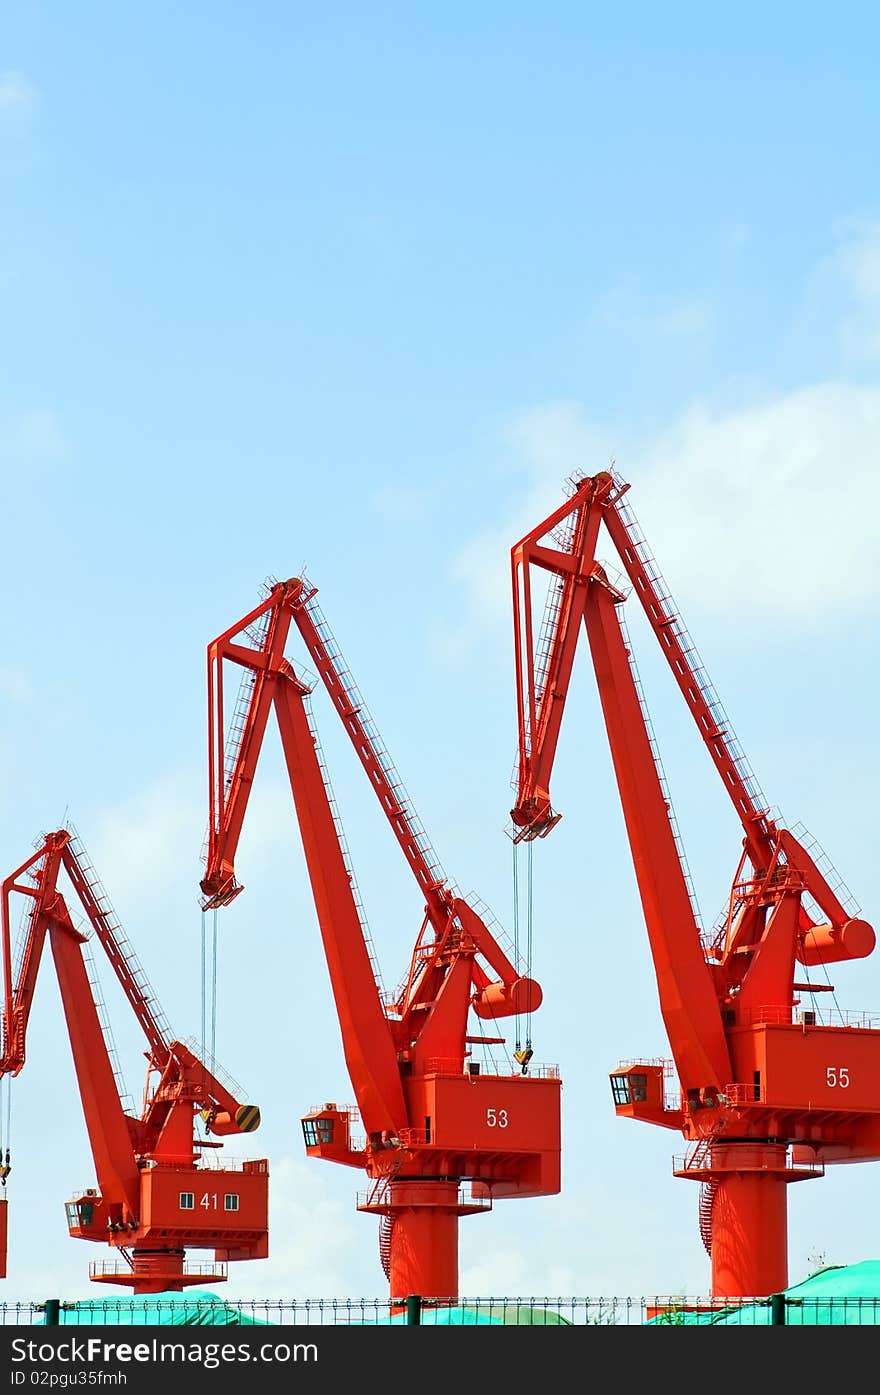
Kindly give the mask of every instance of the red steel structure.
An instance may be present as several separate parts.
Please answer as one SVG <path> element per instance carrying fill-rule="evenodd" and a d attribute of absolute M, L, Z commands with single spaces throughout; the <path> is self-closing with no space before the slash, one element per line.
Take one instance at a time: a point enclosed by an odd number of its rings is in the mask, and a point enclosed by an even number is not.
<path fill-rule="evenodd" d="M 65 1205 L 70 1236 L 109 1245 L 123 1261 L 90 1265 L 91 1279 L 131 1288 L 135 1294 L 181 1291 L 189 1285 L 225 1280 L 227 1262 L 265 1257 L 268 1253 L 268 1165 L 265 1159 L 245 1161 L 237 1168 L 212 1152 L 223 1144 L 194 1136 L 197 1117 L 211 1136 L 251 1133 L 260 1123 L 260 1109 L 240 1101 L 189 1046 L 173 1038 L 154 995 L 78 838 L 67 828 L 46 835 L 35 852 L 2 883 L 2 944 L 5 1000 L 0 1076 L 17 1076 L 24 1066 L 27 1027 L 42 953 L 47 936 L 52 950 L 98 1186 L 77 1192 Z M 141 1115 L 125 1111 L 99 987 L 87 960 L 89 936 L 77 930 L 57 880 L 64 870 L 97 941 L 104 950 L 146 1039 L 148 1067 Z M 9 906 L 14 892 L 28 898 L 14 965 Z M 190 1247 L 214 1249 L 214 1265 L 189 1265 L 184 1257 Z"/>
<path fill-rule="evenodd" d="M 519 1052 L 514 1070 L 488 1070 L 472 1058 L 474 1045 L 504 1045 L 504 1037 L 470 1032 L 469 1013 L 488 1023 L 535 1010 L 543 997 L 538 983 L 520 972 L 476 909 L 451 889 L 315 600 L 316 588 L 301 577 L 271 584 L 263 602 L 208 646 L 210 826 L 201 901 L 205 910 L 227 905 L 241 890 L 233 864 L 263 737 L 274 704 L 356 1108 L 327 1105 L 303 1117 L 306 1154 L 363 1169 L 372 1183 L 357 1209 L 380 1216 L 380 1255 L 393 1299 L 458 1295 L 458 1217 L 486 1211 L 496 1198 L 545 1196 L 560 1190 L 560 1080 L 556 1068 L 530 1066 L 531 1050 Z M 293 622 L 347 732 L 424 900 L 424 914 L 407 973 L 397 994 L 384 996 L 349 855 L 310 711 L 310 683 L 297 674 L 283 652 Z M 227 733 L 224 713 L 224 661 L 243 668 L 237 703 Z M 358 1115 L 367 1138 L 354 1140 L 350 1130 Z"/>
<path fill-rule="evenodd" d="M 713 1296 L 769 1295 L 787 1285 L 787 1185 L 822 1174 L 825 1164 L 880 1159 L 880 1030 L 862 1015 L 833 1023 L 814 1009 L 799 1011 L 801 996 L 833 991 L 832 984 L 803 981 L 802 969 L 862 958 L 874 949 L 875 933 L 807 845 L 770 813 L 628 503 L 628 485 L 615 472 L 572 478 L 570 498 L 512 548 L 519 739 L 517 794 L 512 814 L 515 841 L 545 836 L 560 818 L 550 801 L 550 781 L 579 634 L 586 630 L 654 964 L 659 1000 L 673 1061 L 625 1062 L 610 1076 L 617 1114 L 681 1130 L 690 1151 L 674 1164 L 674 1175 L 700 1182 L 700 1229 L 710 1258 Z M 704 932 L 623 617 L 624 592 L 594 557 L 600 526 L 604 525 L 743 827 L 742 850 L 725 909 L 712 929 Z M 533 567 L 551 576 L 542 624 L 535 634 L 532 592 Z M 676 1073 L 679 1090 L 667 1098 L 664 1080 Z"/>

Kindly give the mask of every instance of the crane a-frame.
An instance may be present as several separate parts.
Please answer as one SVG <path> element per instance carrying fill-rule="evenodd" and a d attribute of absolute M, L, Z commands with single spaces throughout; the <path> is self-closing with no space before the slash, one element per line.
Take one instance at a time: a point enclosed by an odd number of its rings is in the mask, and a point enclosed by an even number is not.
<path fill-rule="evenodd" d="M 43 947 L 48 936 L 56 970 L 82 1106 L 98 1183 L 75 1194 L 65 1205 L 70 1236 L 109 1245 L 123 1261 L 92 1263 L 91 1279 L 131 1288 L 135 1294 L 182 1291 L 187 1286 L 226 1279 L 228 1262 L 268 1256 L 268 1164 L 265 1159 L 245 1160 L 238 1166 L 212 1152 L 223 1145 L 194 1133 L 199 1119 L 210 1136 L 251 1133 L 261 1122 L 258 1107 L 240 1102 L 233 1086 L 205 1064 L 195 1048 L 173 1038 L 157 1000 L 78 838 L 67 827 L 45 835 L 33 855 L 2 882 L 3 1032 L 0 1077 L 19 1075 L 25 1063 L 26 1034 Z M 77 929 L 57 880 L 65 872 L 95 939 L 102 946 L 146 1040 L 148 1064 L 141 1115 L 125 1108 L 97 981 L 86 958 L 89 935 Z M 27 897 L 17 951 L 13 950 L 9 912 L 13 893 Z M 214 1265 L 190 1265 L 185 1258 L 190 1248 L 214 1249 Z"/>
<path fill-rule="evenodd" d="M 504 1045 L 503 1036 L 471 1033 L 470 1012 L 485 1023 L 533 1011 L 541 1004 L 541 987 L 512 961 L 475 907 L 451 890 L 315 600 L 316 588 L 301 577 L 271 584 L 261 603 L 209 645 L 209 829 L 202 904 L 205 910 L 227 905 L 242 889 L 235 875 L 235 855 L 270 709 L 274 706 L 357 1110 L 327 1105 L 302 1119 L 307 1154 L 364 1169 L 372 1188 L 358 1209 L 380 1215 L 380 1255 L 393 1300 L 413 1294 L 454 1298 L 458 1287 L 458 1217 L 488 1210 L 495 1198 L 544 1196 L 560 1190 L 560 1081 L 557 1069 L 530 1065 L 531 1050 L 520 1052 L 514 1069 L 486 1069 L 472 1058 L 474 1045 Z M 311 687 L 283 655 L 291 624 L 295 625 L 351 741 L 424 901 L 424 915 L 402 988 L 386 1001 L 372 959 L 371 941 L 308 702 Z M 228 733 L 224 713 L 224 660 L 245 670 Z M 350 1129 L 358 1113 L 367 1138 L 355 1141 Z"/>
<path fill-rule="evenodd" d="M 691 1147 L 675 1165 L 675 1175 L 700 1181 L 700 1230 L 711 1261 L 713 1296 L 767 1295 L 787 1286 L 787 1184 L 822 1174 L 825 1164 L 880 1159 L 880 1031 L 862 1014 L 833 1022 L 814 1006 L 797 1012 L 805 996 L 832 990 L 832 984 L 803 981 L 802 969 L 862 958 L 874 949 L 874 932 L 797 833 L 772 816 L 629 506 L 628 485 L 614 472 L 572 478 L 570 498 L 515 545 L 511 553 L 519 736 L 518 796 L 511 812 L 516 840 L 544 837 L 560 819 L 550 800 L 550 781 L 581 624 L 586 631 L 631 850 L 673 1063 L 629 1062 L 611 1074 L 616 1113 L 680 1130 Z M 595 558 L 596 543 L 603 523 L 742 824 L 742 850 L 724 912 L 711 930 L 703 931 L 651 724 L 622 616 L 625 594 Z M 532 568 L 551 575 L 541 628 L 533 626 Z M 679 1092 L 667 1099 L 664 1078 L 677 1073 Z"/>

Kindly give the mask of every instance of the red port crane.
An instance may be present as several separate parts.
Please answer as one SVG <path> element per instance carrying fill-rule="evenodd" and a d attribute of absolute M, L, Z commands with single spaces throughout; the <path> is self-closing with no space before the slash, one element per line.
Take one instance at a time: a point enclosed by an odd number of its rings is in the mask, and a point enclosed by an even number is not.
<path fill-rule="evenodd" d="M 531 1049 L 519 1052 L 515 1069 L 486 1069 L 472 1058 L 474 1046 L 504 1045 L 504 1037 L 471 1032 L 470 1013 L 488 1024 L 538 1008 L 542 990 L 505 952 L 477 909 L 451 889 L 315 599 L 316 588 L 301 577 L 270 584 L 262 603 L 208 646 L 209 738 L 209 826 L 202 908 L 225 907 L 242 889 L 235 876 L 234 859 L 270 709 L 274 705 L 356 1108 L 325 1105 L 302 1118 L 306 1153 L 365 1170 L 372 1186 L 357 1208 L 380 1216 L 380 1255 L 393 1299 L 458 1295 L 458 1217 L 487 1211 L 495 1198 L 547 1196 L 560 1190 L 560 1081 L 557 1069 L 530 1065 Z M 424 900 L 424 915 L 402 988 L 387 999 L 382 991 L 353 870 L 310 710 L 311 687 L 283 655 L 293 622 L 342 722 Z M 224 712 L 224 661 L 243 668 L 238 698 L 227 734 Z M 350 1130 L 358 1115 L 367 1138 L 355 1140 Z"/>
<path fill-rule="evenodd" d="M 673 1061 L 621 1063 L 610 1077 L 617 1114 L 680 1130 L 690 1150 L 674 1163 L 674 1175 L 700 1182 L 700 1230 L 711 1261 L 712 1294 L 725 1297 L 770 1295 L 787 1285 L 787 1185 L 823 1174 L 825 1164 L 880 1159 L 880 1036 L 875 1019 L 844 1014 L 834 1023 L 814 1008 L 797 1012 L 803 995 L 833 991 L 832 984 L 811 982 L 801 970 L 866 957 L 874 948 L 875 934 L 804 836 L 773 818 L 628 503 L 629 485 L 614 472 L 572 477 L 570 497 L 511 549 L 520 750 L 516 802 L 511 812 L 515 841 L 545 836 L 560 819 L 550 800 L 550 781 L 581 624 L 587 633 Z M 603 523 L 743 827 L 742 850 L 724 911 L 711 929 L 704 932 L 623 617 L 624 592 L 594 556 Z M 534 634 L 531 569 L 550 573 L 543 622 Z M 667 1098 L 665 1079 L 676 1074 L 680 1090 Z"/>
<path fill-rule="evenodd" d="M 2 882 L 2 945 L 5 999 L 0 1077 L 17 1076 L 24 1066 L 27 1028 L 41 958 L 47 935 L 54 960 L 83 1110 L 97 1177 L 97 1187 L 78 1191 L 65 1205 L 70 1236 L 109 1245 L 123 1260 L 90 1265 L 92 1280 L 131 1288 L 135 1294 L 182 1291 L 188 1285 L 225 1280 L 227 1262 L 265 1257 L 268 1253 L 268 1161 L 246 1160 L 238 1168 L 212 1152 L 223 1144 L 194 1135 L 198 1118 L 208 1134 L 219 1136 L 252 1132 L 261 1122 L 258 1107 L 240 1103 L 231 1082 L 223 1083 L 190 1046 L 173 1038 L 155 996 L 77 836 L 69 828 L 46 834 L 34 854 Z M 57 879 L 64 871 L 98 942 L 106 954 L 146 1040 L 148 1066 L 141 1115 L 126 1111 L 107 1030 L 99 984 L 89 966 L 88 936 L 76 928 Z M 27 898 L 14 963 L 9 909 L 14 892 Z M 213 1248 L 215 1264 L 190 1266 L 184 1257 L 189 1248 Z M 5 1277 L 6 1238 L 3 1206 L 3 1273 Z"/>

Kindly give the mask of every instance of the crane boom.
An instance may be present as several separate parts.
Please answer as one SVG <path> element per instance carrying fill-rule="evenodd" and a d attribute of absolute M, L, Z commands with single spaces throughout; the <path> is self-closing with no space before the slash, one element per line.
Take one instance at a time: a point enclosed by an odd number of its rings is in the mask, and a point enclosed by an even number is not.
<path fill-rule="evenodd" d="M 58 904 L 52 913 L 41 912 L 40 919 L 47 924 L 87 1132 L 89 1137 L 99 1190 L 102 1196 L 121 1198 L 123 1215 L 130 1219 L 139 1216 L 140 1176 L 127 1118 L 117 1104 L 116 1082 L 80 947 L 85 939 L 73 927 L 66 906 Z"/>
<path fill-rule="evenodd" d="M 601 522 L 605 526 L 743 828 L 745 853 L 754 873 L 753 900 L 772 871 L 778 883 L 783 871 L 798 882 L 827 919 L 823 924 L 802 904 L 799 914 L 798 957 L 805 964 L 862 957 L 874 947 L 871 927 L 847 909 L 826 876 L 793 832 L 770 817 L 768 805 L 626 499 L 630 485 L 609 472 L 576 478 L 571 498 L 512 548 L 512 566 L 520 760 L 517 799 L 511 815 L 519 840 L 543 836 L 559 821 L 549 799 L 549 785 L 586 592 L 596 573 L 595 547 Z M 551 622 L 536 658 L 532 641 L 530 568 L 533 564 L 555 573 L 564 600 L 551 611 Z M 570 519 L 567 547 L 557 551 L 546 548 L 541 539 Z M 728 953 L 733 947 L 730 917 L 716 946 L 720 953 L 726 936 Z M 565 605 L 565 598 L 580 592 L 582 598 Z"/>
<path fill-rule="evenodd" d="M 27 1030 L 42 953 L 47 939 L 52 950 L 80 1098 L 99 1185 L 67 1203 L 68 1225 L 73 1237 L 108 1243 L 128 1256 L 124 1267 L 92 1266 L 93 1280 L 129 1285 L 139 1293 L 181 1289 L 206 1277 L 186 1271 L 185 1246 L 211 1246 L 217 1260 L 256 1258 L 267 1255 L 267 1161 L 244 1162 L 240 1172 L 222 1168 L 211 1170 L 212 1189 L 204 1213 L 195 1213 L 195 1187 L 202 1178 L 201 1156 L 220 1144 L 193 1136 L 197 1116 L 214 1136 L 252 1132 L 261 1121 L 257 1107 L 239 1102 L 232 1090 L 185 1043 L 175 1040 L 78 839 L 66 828 L 46 835 L 34 853 L 0 886 L 0 939 L 3 961 L 4 1007 L 0 1077 L 19 1075 L 25 1063 Z M 148 1068 L 142 1116 L 126 1113 L 83 949 L 88 936 L 76 928 L 57 880 L 64 870 L 146 1038 Z M 15 893 L 29 899 L 20 952 L 14 965 L 11 940 L 11 898 Z M 226 1278 L 221 1266 L 212 1278 Z"/>
<path fill-rule="evenodd" d="M 699 932 L 648 733 L 641 718 L 641 705 L 616 611 L 620 597 L 595 574 L 588 590 L 584 618 L 628 834 L 656 972 L 661 1008 L 679 1077 L 685 1089 L 720 1089 L 733 1075 L 729 1051 L 723 1033 L 714 982 L 701 948 Z"/>
<path fill-rule="evenodd" d="M 664 1064 L 637 1061 L 619 1066 L 610 1079 L 617 1113 L 680 1130 L 692 1148 L 674 1174 L 702 1182 L 701 1232 L 713 1262 L 713 1293 L 728 1296 L 771 1292 L 786 1285 L 785 1187 L 820 1174 L 825 1163 L 880 1157 L 880 1110 L 867 1083 L 880 1066 L 880 1032 L 817 1022 L 815 1010 L 793 1020 L 800 993 L 814 993 L 817 986 L 796 980 L 796 963 L 807 967 L 861 959 L 875 948 L 874 930 L 845 899 L 798 836 L 772 816 L 628 503 L 629 484 L 609 472 L 572 478 L 570 499 L 513 546 L 512 562 L 519 746 L 517 797 L 511 813 L 515 841 L 544 837 L 560 820 L 550 800 L 550 781 L 581 621 L 588 640 L 654 965 L 660 1006 L 680 1087 L 678 1105 L 667 1102 Z M 622 614 L 626 596 L 594 556 L 603 522 L 740 822 L 744 841 L 725 910 L 710 935 L 701 931 L 690 877 Z M 536 566 L 552 574 L 544 623 L 535 642 L 530 572 Z M 838 1088 L 838 1069 L 825 1068 L 835 1052 L 845 1059 L 843 1093 Z M 849 1093 L 855 1071 L 862 1087 Z"/>
<path fill-rule="evenodd" d="M 368 1137 L 397 1138 L 409 1123 L 394 1043 L 389 1035 L 361 922 L 335 826 L 302 691 L 291 678 L 279 682 L 276 711 L 341 1030 L 345 1058 Z"/>
<path fill-rule="evenodd" d="M 541 1004 L 541 987 L 513 963 L 477 910 L 451 889 L 315 599 L 316 589 L 302 577 L 272 584 L 262 602 L 208 646 L 209 818 L 205 874 L 200 883 L 203 910 L 227 906 L 241 893 L 234 862 L 270 709 L 275 710 L 341 1033 L 344 1057 L 367 1136 L 365 1148 L 356 1146 L 349 1134 L 353 1112 L 328 1105 L 302 1119 L 308 1154 L 366 1169 L 374 1188 L 361 1208 L 381 1215 L 392 1229 L 382 1256 L 393 1294 L 454 1294 L 457 1281 L 457 1217 L 485 1208 L 493 1197 L 549 1194 L 559 1187 L 559 1078 L 555 1069 L 530 1069 L 531 1048 L 518 1058 L 518 1074 L 484 1074 L 469 1060 L 472 1044 L 503 1044 L 504 1038 L 469 1034 L 468 1014 L 491 1020 L 531 1012 Z M 402 987 L 392 1002 L 382 995 L 351 862 L 309 706 L 311 688 L 283 653 L 294 622 L 340 718 L 423 899 L 424 916 Z M 228 660 L 244 671 L 228 731 L 224 713 L 224 667 Z M 478 1200 L 459 1193 L 463 1181 L 480 1190 Z M 517 1128 L 507 1131 L 515 1101 Z"/>
<path fill-rule="evenodd" d="M 201 883 L 203 910 L 228 905 L 241 889 L 234 876 L 234 859 L 271 704 L 276 693 L 299 686 L 303 698 L 310 692 L 284 655 L 291 619 L 295 622 L 425 901 L 426 915 L 438 939 L 446 934 L 462 903 L 450 890 L 444 872 L 388 755 L 314 599 L 317 590 L 300 577 L 274 584 L 264 602 L 208 646 L 209 732 L 209 825 L 206 871 Z M 496 983 L 485 977 L 475 1010 L 487 1016 L 498 1016 L 536 1009 L 541 999 L 538 984 L 522 978 L 481 917 L 471 908 L 468 927 L 480 952 L 499 975 Z M 222 662 L 225 658 L 251 671 L 242 689 L 228 736 L 224 735 Z M 244 632 L 257 647 L 245 647 L 235 641 Z M 359 997 L 365 989 L 357 983 L 353 990 Z"/>

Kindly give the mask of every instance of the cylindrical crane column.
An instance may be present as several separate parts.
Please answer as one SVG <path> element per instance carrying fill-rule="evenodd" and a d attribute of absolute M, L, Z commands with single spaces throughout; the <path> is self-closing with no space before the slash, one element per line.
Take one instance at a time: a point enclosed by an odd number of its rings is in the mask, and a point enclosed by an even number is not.
<path fill-rule="evenodd" d="M 450 1298 L 458 1295 L 459 1216 L 461 1212 L 458 1183 L 453 1181 L 414 1180 L 392 1182 L 389 1211 L 393 1218 L 390 1242 L 390 1291 L 392 1298 L 418 1295 L 428 1298 Z"/>
<path fill-rule="evenodd" d="M 780 1291 L 788 1284 L 787 1215 L 787 1180 L 785 1175 L 785 1146 L 738 1145 L 730 1149 L 713 1149 L 713 1170 L 734 1164 L 736 1171 L 726 1171 L 719 1177 L 711 1212 L 711 1289 L 713 1297 L 757 1297 Z M 758 1154 L 771 1155 L 762 1161 Z"/>

